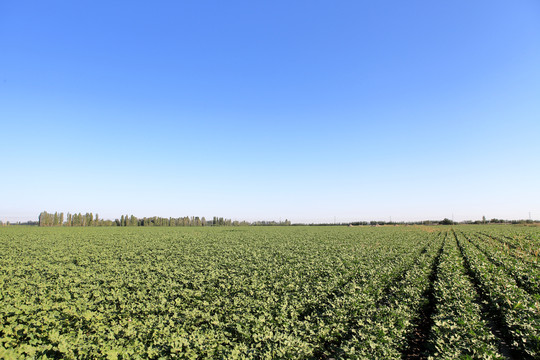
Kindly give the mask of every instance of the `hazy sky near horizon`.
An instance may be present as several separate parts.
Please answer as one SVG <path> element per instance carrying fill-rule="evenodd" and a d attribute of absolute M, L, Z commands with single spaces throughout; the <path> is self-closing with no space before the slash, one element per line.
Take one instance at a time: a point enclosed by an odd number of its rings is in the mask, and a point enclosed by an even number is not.
<path fill-rule="evenodd" d="M 451 218 L 457 219 L 505 218 L 540 218 L 540 3 L 536 1 L 168 1 L 8 1 L 0 1 L 0 220 L 35 220 L 41 210 L 99 213 L 101 217 L 114 218 L 126 213 L 138 216 L 220 216 L 236 219 L 289 219 L 299 221 L 408 220 Z"/>

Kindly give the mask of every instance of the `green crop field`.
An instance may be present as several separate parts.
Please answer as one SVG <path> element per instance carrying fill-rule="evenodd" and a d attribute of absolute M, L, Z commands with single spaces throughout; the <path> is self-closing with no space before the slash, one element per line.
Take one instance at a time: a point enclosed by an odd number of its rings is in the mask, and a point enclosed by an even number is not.
<path fill-rule="evenodd" d="M 540 228 L 511 226 L 359 227 L 272 227 L 160 228 L 142 227 L 86 228 L 46 228 L 13 226 L 0 229 L 0 358 L 145 359 L 171 358 L 194 359 L 392 359 L 410 358 L 457 359 L 540 358 L 540 266 L 539 261 Z"/>

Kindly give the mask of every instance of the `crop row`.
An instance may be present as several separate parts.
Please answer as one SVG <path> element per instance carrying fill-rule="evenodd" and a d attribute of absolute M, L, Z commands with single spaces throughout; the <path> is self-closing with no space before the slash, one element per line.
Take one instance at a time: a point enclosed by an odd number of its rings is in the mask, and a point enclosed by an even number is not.
<path fill-rule="evenodd" d="M 430 355 L 435 359 L 461 359 L 467 357 L 477 359 L 499 359 L 504 357 L 499 353 L 497 338 L 490 330 L 488 322 L 485 318 L 479 297 L 473 283 L 466 272 L 463 259 L 453 236 L 447 238 L 437 271 L 437 279 L 435 283 L 436 310 L 433 316 L 433 323 L 429 341 Z"/>
<path fill-rule="evenodd" d="M 421 321 L 422 311 L 428 304 L 426 294 L 430 285 L 430 276 L 432 272 L 442 245 L 443 237 L 439 235 L 431 237 L 429 245 L 412 267 L 408 269 L 398 281 L 390 282 L 386 291 L 377 293 L 377 296 L 365 298 L 358 302 L 354 308 L 354 314 L 353 332 L 347 342 L 343 343 L 339 355 L 344 358 L 356 358 L 360 359 L 371 358 L 400 359 L 407 350 L 410 340 L 416 335 L 417 325 Z"/>
<path fill-rule="evenodd" d="M 530 251 L 524 251 L 523 247 L 510 246 L 508 240 L 502 241 L 492 235 L 487 235 L 483 233 L 474 232 L 472 233 L 464 232 L 470 238 L 477 238 L 488 247 L 494 251 L 500 252 L 502 256 L 511 258 L 512 260 L 537 271 L 540 270 L 540 264 L 538 256 L 538 251 L 533 252 L 532 250 L 535 246 L 529 245 Z"/>
<path fill-rule="evenodd" d="M 490 302 L 490 306 L 497 316 L 494 320 L 505 332 L 505 336 L 510 339 L 512 347 L 524 357 L 537 358 L 540 354 L 540 310 L 538 298 L 529 294 L 518 285 L 513 277 L 508 274 L 506 270 L 490 261 L 487 256 L 466 239 L 463 234 L 457 233 L 456 238 L 467 265 L 470 269 L 481 290 Z"/>
<path fill-rule="evenodd" d="M 483 237 L 479 236 L 471 236 L 465 235 L 466 239 L 485 255 L 487 259 L 496 265 L 503 268 L 509 276 L 513 277 L 518 285 L 531 294 L 540 294 L 540 268 L 537 267 L 527 262 L 505 254 L 487 243 Z"/>
<path fill-rule="evenodd" d="M 512 254 L 520 258 L 527 258 L 532 260 L 537 263 L 538 257 L 540 254 L 540 240 L 536 231 L 527 231 L 521 230 L 521 232 L 507 231 L 505 232 L 484 230 L 482 231 L 478 231 L 479 234 L 498 242 L 508 249 L 509 249 Z"/>

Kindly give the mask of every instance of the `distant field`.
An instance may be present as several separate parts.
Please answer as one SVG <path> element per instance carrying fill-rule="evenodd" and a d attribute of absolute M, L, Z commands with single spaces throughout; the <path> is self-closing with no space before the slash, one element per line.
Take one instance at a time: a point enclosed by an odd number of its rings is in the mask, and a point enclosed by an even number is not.
<path fill-rule="evenodd" d="M 134 358 L 292 359 L 369 358 L 391 359 L 429 357 L 440 359 L 457 358 L 540 358 L 540 228 L 501 226 L 437 226 L 433 227 L 291 227 L 155 228 L 138 227 L 74 228 L 3 227 L 0 232 L 0 358 L 87 358 L 129 359 Z"/>

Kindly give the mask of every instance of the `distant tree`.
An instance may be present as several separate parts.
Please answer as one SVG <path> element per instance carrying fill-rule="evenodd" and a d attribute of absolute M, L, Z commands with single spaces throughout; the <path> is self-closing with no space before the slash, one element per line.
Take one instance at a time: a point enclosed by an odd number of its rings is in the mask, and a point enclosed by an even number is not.
<path fill-rule="evenodd" d="M 43 211 L 39 216 L 39 226 L 53 226 L 54 222 L 54 215 L 52 214 L 50 214 L 45 211 Z"/>
<path fill-rule="evenodd" d="M 454 223 L 453 221 L 447 218 L 443 219 L 443 220 L 439 222 L 439 224 L 444 225 L 453 225 Z"/>

